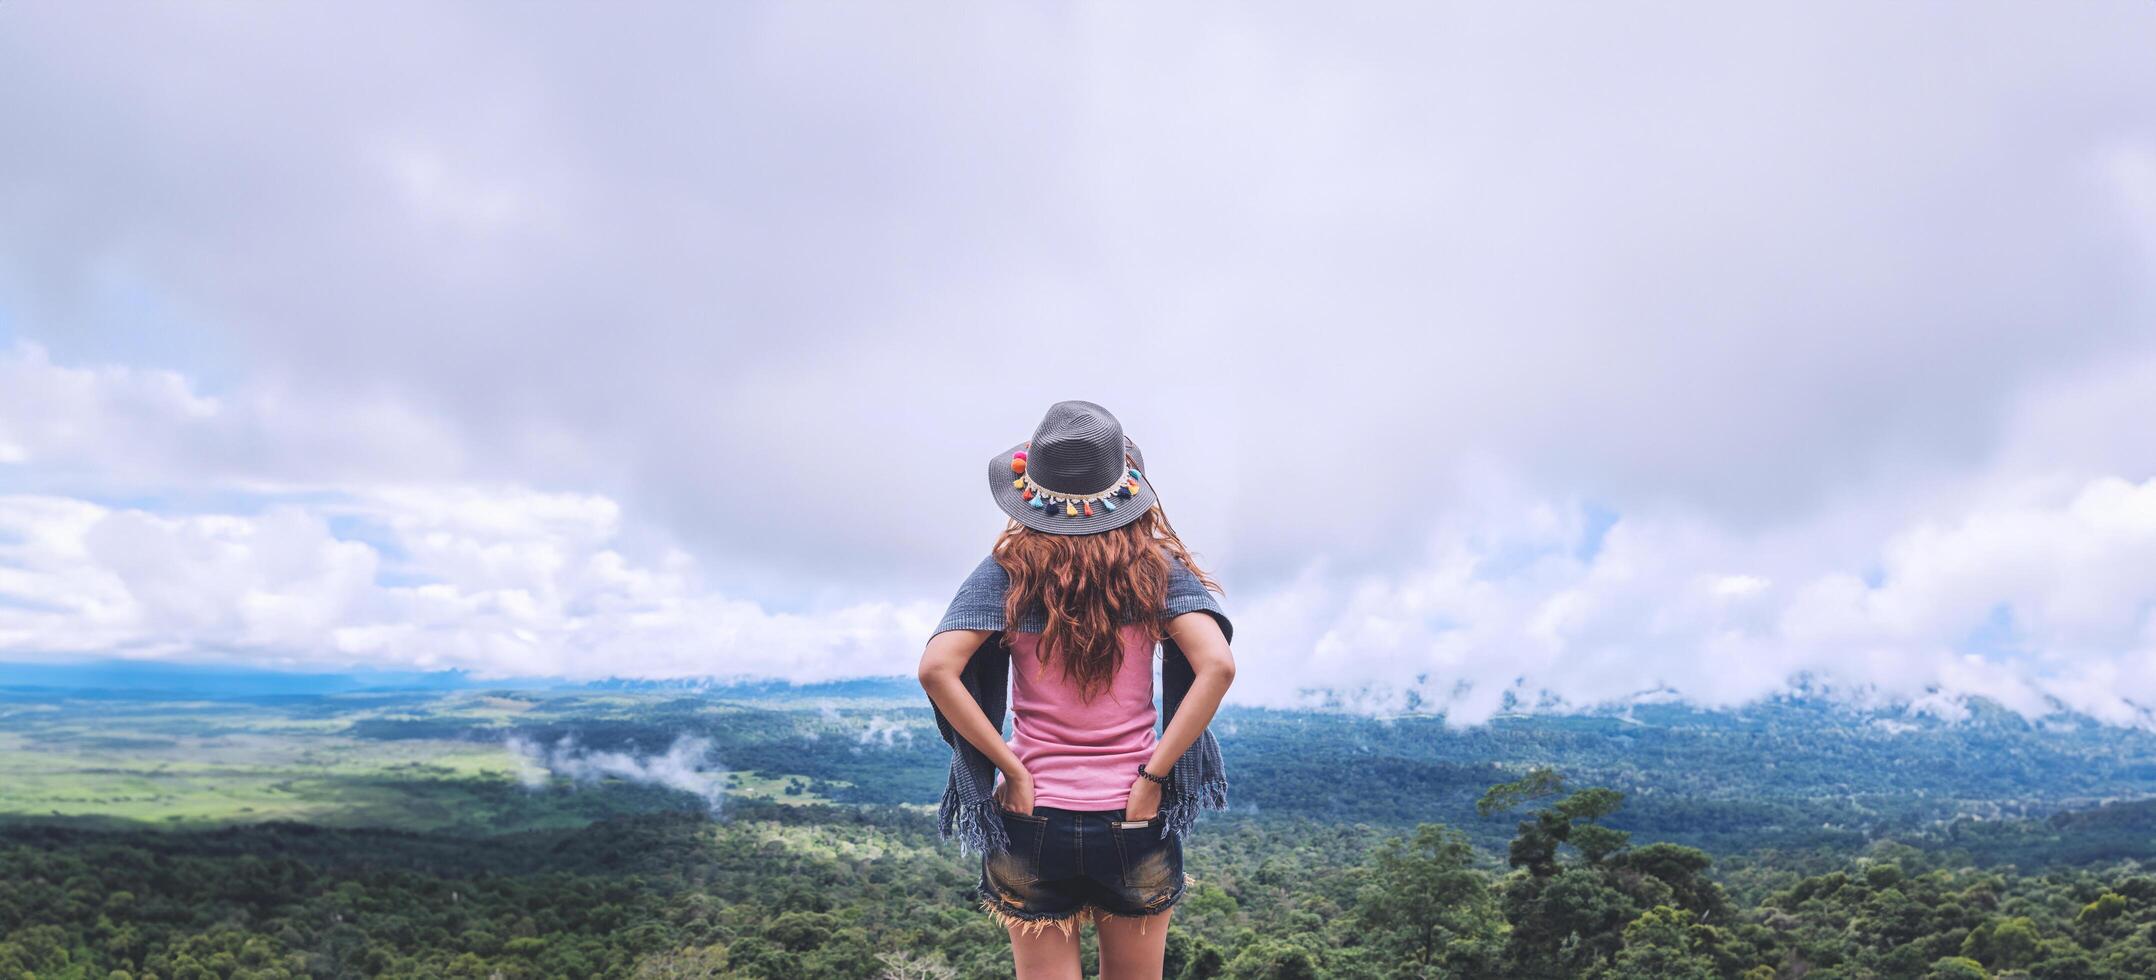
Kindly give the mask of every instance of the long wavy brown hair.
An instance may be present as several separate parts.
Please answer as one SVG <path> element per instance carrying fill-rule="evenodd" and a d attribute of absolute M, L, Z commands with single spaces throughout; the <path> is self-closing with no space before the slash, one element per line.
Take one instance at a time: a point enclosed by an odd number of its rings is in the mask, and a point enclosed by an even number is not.
<path fill-rule="evenodd" d="M 1010 578 L 1005 600 L 1005 622 L 1021 623 L 1023 611 L 1038 608 L 1046 613 L 1037 649 L 1043 665 L 1048 665 L 1054 653 L 1062 650 L 1063 677 L 1073 683 L 1086 703 L 1110 686 L 1125 656 L 1120 629 L 1131 624 L 1145 625 L 1155 642 L 1165 638 L 1165 599 L 1171 568 L 1167 555 L 1174 555 L 1212 592 L 1224 590 L 1196 564 L 1157 504 L 1131 523 L 1109 531 L 1076 535 L 1039 532 L 1012 520 L 996 542 L 992 554 Z"/>

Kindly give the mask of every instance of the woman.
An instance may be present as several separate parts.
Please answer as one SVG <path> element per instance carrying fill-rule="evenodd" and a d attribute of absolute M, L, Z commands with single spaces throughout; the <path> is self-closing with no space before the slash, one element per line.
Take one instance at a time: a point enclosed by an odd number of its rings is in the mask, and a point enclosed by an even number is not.
<path fill-rule="evenodd" d="M 1182 849 L 1199 809 L 1225 809 L 1227 782 L 1216 742 L 1206 728 L 1234 677 L 1232 626 L 1213 595 L 1221 589 L 1197 567 L 1160 510 L 1136 446 L 1108 410 L 1088 401 L 1052 405 L 1031 439 L 990 459 L 991 491 L 1012 521 L 960 590 L 927 646 L 918 674 L 955 759 L 940 811 L 942 834 L 983 855 L 977 892 L 982 907 L 1009 930 L 1020 980 L 1079 977 L 1079 922 L 1096 924 L 1103 978 L 1161 977 L 1168 919 L 1187 891 Z M 1153 649 L 1162 649 L 1162 709 L 1153 709 Z M 1003 739 L 1004 684 L 1011 680 L 1012 737 Z"/>

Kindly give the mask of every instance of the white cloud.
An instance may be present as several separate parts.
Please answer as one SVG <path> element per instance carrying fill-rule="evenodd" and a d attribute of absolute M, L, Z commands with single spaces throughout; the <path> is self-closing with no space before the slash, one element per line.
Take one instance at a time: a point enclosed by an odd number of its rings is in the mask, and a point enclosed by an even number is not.
<path fill-rule="evenodd" d="M 1399 565 L 1446 508 L 1456 469 L 1489 462 L 1537 486 L 1626 508 L 1678 502 L 1717 522 L 1767 526 L 1831 504 L 1855 482 L 1958 474 L 1991 450 L 2002 402 L 2050 377 L 2149 349 L 2146 254 L 2149 127 L 2131 109 L 2156 78 L 2143 48 L 2150 8 L 2074 20 L 2016 7 L 1590 8 L 1376 4 L 1350 19 L 1282 3 L 1182 11 L 896 10 L 840 16 L 799 5 L 669 5 L 545 18 L 387 2 L 360 12 L 146 10 L 122 29 L 68 4 L 18 12 L 0 43 L 0 109 L 40 134 L 0 158 L 0 313 L 69 360 L 182 367 L 221 405 L 217 425 L 147 422 L 88 447 L 5 436 L 40 461 L 80 451 L 192 480 L 503 482 L 598 492 L 701 557 L 736 593 L 779 602 L 822 590 L 869 597 L 966 567 L 997 527 L 968 474 L 1065 395 L 1102 400 L 1131 421 L 1193 537 L 1269 589 L 1321 550 L 1352 566 Z M 1289 485 L 1328 499 L 1413 495 L 1419 506 L 1275 509 L 1270 494 Z M 867 478 L 911 489 L 903 522 L 860 500 Z M 588 55 L 607 42 L 635 52 L 632 71 Z"/>
<path fill-rule="evenodd" d="M 1537 556 L 1520 561 L 1508 530 L 1532 540 L 1557 504 L 1477 512 L 1433 540 L 1433 559 L 1408 572 L 1371 574 L 1335 588 L 1306 584 L 1279 594 L 1285 614 L 1261 598 L 1253 616 L 1267 631 L 1240 630 L 1238 696 L 1260 703 L 1306 704 L 1303 689 L 1333 684 L 1360 691 L 1365 707 L 1399 709 L 1411 691 L 1464 724 L 1485 719 L 1508 703 L 1590 706 L 1665 688 L 1701 704 L 1737 704 L 1786 690 L 1800 678 L 1856 698 L 1928 703 L 1979 694 L 2035 715 L 2066 707 L 2119 723 L 2156 724 L 2156 478 L 2098 477 L 2067 489 L 2048 485 L 2003 488 L 1981 507 L 1904 527 L 1840 564 L 1798 562 L 1778 541 L 1678 518 L 1620 518 L 1593 558 L 1577 557 L 1578 530 L 1542 540 Z M 1772 574 L 1724 571 L 1749 566 Z"/>
<path fill-rule="evenodd" d="M 337 480 L 444 479 L 469 472 L 459 434 L 391 396 L 326 397 L 273 384 L 251 384 L 224 395 L 207 395 L 196 382 L 179 372 L 114 364 L 76 365 L 57 363 L 46 345 L 22 338 L 0 350 L 0 468 L 0 476 L 84 491 L 246 490 Z"/>
<path fill-rule="evenodd" d="M 258 514 L 161 515 L 54 497 L 0 495 L 0 652 L 17 656 L 87 655 L 230 660 L 289 667 L 467 668 L 481 676 L 662 677 L 760 675 L 808 680 L 906 672 L 939 607 L 868 603 L 802 612 L 775 612 L 715 593 L 700 582 L 695 561 L 674 549 L 643 563 L 615 549 L 615 505 L 587 495 L 547 494 L 511 487 L 399 487 L 343 493 L 328 501 L 271 504 Z M 331 525 L 342 524 L 360 539 L 341 537 Z"/>
<path fill-rule="evenodd" d="M 2106 430 L 2117 417 L 2156 417 L 2152 362 L 2130 358 L 2018 397 L 1991 460 L 1955 479 L 1854 485 L 1837 505 L 1770 528 L 1747 527 L 1676 506 L 1619 513 L 1547 492 L 1491 466 L 1444 492 L 1453 502 L 1397 565 L 1358 568 L 1315 554 L 1292 579 L 1230 594 L 1245 668 L 1233 697 L 1239 703 L 1306 704 L 1308 689 L 1355 710 L 1398 710 L 1413 696 L 1467 723 L 1514 705 L 1589 705 L 1647 694 L 1729 705 L 1778 692 L 1798 677 L 1856 698 L 1909 700 L 1928 709 L 1976 693 L 2037 714 L 2059 703 L 2114 722 L 2147 723 L 2156 683 L 2156 463 L 2134 439 L 2066 438 Z M 156 510 L 55 494 L 0 495 L 0 654 L 17 657 L 102 656 L 240 661 L 274 666 L 460 668 L 486 676 L 651 677 L 780 676 L 802 681 L 906 671 L 945 600 L 843 601 L 779 610 L 714 586 L 705 563 L 674 542 L 637 536 L 620 502 L 596 493 L 546 492 L 510 483 L 372 481 L 232 493 L 228 506 Z M 175 438 L 218 438 L 234 416 L 172 374 L 55 366 L 39 349 L 20 347 L 0 365 L 31 384 L 74 392 L 58 403 L 85 419 L 36 418 L 47 433 L 177 427 Z M 0 413 L 10 432 L 30 431 L 20 400 Z M 110 462 L 80 450 L 74 460 L 93 474 Z M 861 738 L 887 743 L 903 733 L 875 725 Z M 113 406 L 151 405 L 135 418 Z"/>
<path fill-rule="evenodd" d="M 901 740 L 910 746 L 914 739 L 914 732 L 903 723 L 878 715 L 871 718 L 857 737 L 858 744 L 863 747 L 880 748 L 894 748 Z"/>
<path fill-rule="evenodd" d="M 714 754 L 714 744 L 710 738 L 681 734 L 664 753 L 641 754 L 593 749 L 578 743 L 573 735 L 566 735 L 549 747 L 520 736 L 509 738 L 505 746 L 519 764 L 518 779 L 529 789 L 545 788 L 553 777 L 565 778 L 580 785 L 614 779 L 670 788 L 700 796 L 714 813 L 721 808 L 730 775 Z"/>
<path fill-rule="evenodd" d="M 1547 696 L 1580 703 L 1653 690 L 1731 704 L 1805 676 L 1861 697 L 1983 692 L 2038 711 L 2049 697 L 2122 721 L 2151 702 L 2145 520 L 2156 457 L 2156 132 L 2131 109 L 2156 82 L 2147 6 L 2079 20 L 1999 7 L 1592 8 L 1373 6 L 1355 18 L 1267 3 L 1130 18 L 1106 10 L 921 13 L 690 5 L 507 22 L 470 10 L 388 3 L 354 15 L 155 7 L 121 25 L 63 4 L 18 11 L 0 41 L 0 111 L 39 133 L 0 159 L 0 554 L 0 653 L 465 667 L 490 674 L 903 673 L 942 602 L 1001 526 L 978 481 L 985 455 L 1022 437 L 1054 398 L 1099 399 L 1131 424 L 1180 529 L 1227 584 L 1245 661 L 1235 698 L 1281 703 L 1318 684 L 1376 711 L 1412 688 L 1466 720 Z"/>
<path fill-rule="evenodd" d="M 19 341 L 12 349 L 0 352 L 0 445 L 7 447 L 0 463 L 65 465 L 90 459 L 117 469 L 132 454 L 155 451 L 174 434 L 221 412 L 218 400 L 199 395 L 178 372 L 107 365 L 94 368 L 66 367 L 54 364 L 43 346 Z"/>

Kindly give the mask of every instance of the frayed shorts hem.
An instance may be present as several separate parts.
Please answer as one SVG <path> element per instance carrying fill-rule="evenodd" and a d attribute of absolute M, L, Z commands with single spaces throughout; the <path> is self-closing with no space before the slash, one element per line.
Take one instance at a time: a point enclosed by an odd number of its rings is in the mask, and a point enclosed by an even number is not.
<path fill-rule="evenodd" d="M 1137 914 L 1112 912 L 1091 903 L 1083 904 L 1073 912 L 1048 914 L 1032 912 L 1009 904 L 992 895 L 979 895 L 979 907 L 1006 929 L 1016 929 L 1031 935 L 1039 935 L 1052 925 L 1069 937 L 1080 923 L 1094 923 L 1121 918 L 1139 920 L 1142 934 L 1147 922 L 1178 906 L 1187 895 L 1195 877 L 1185 873 L 1183 884 L 1172 896 L 1153 909 Z"/>

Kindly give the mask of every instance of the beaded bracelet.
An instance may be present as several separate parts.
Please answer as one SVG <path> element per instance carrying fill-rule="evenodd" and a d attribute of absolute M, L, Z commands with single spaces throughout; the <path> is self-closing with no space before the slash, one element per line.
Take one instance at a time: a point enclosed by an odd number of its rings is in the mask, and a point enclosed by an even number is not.
<path fill-rule="evenodd" d="M 1167 785 L 1170 777 L 1164 776 L 1157 776 L 1147 771 L 1144 763 L 1140 763 L 1137 767 L 1138 774 L 1147 779 L 1163 786 Z"/>

